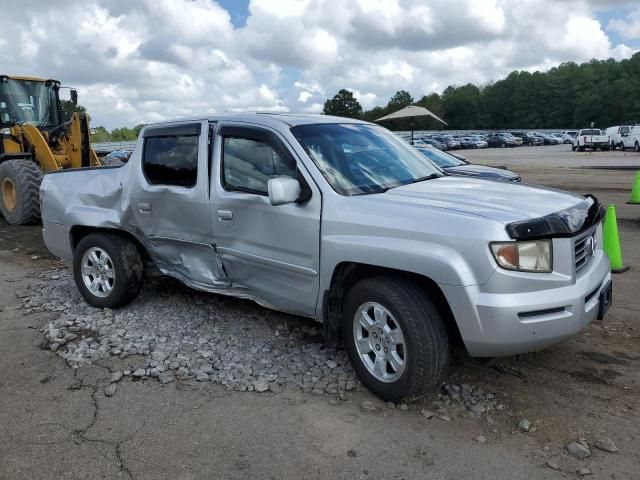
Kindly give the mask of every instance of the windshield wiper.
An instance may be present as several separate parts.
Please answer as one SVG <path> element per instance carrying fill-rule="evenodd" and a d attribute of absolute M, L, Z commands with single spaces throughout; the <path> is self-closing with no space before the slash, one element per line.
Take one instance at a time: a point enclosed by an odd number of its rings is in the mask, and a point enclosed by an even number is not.
<path fill-rule="evenodd" d="M 409 182 L 401 184 L 383 187 L 380 187 L 379 191 L 371 192 L 361 192 L 353 193 L 352 196 L 376 194 L 387 192 L 389 190 L 411 184 L 419 182 L 433 179 L 442 177 L 444 175 L 437 173 L 433 173 L 426 176 L 416 178 Z"/>
<path fill-rule="evenodd" d="M 433 173 L 426 176 L 420 177 L 417 178 L 412 180 L 409 184 L 417 183 L 420 182 L 433 179 L 442 177 L 444 175 L 442 175 L 438 173 Z"/>

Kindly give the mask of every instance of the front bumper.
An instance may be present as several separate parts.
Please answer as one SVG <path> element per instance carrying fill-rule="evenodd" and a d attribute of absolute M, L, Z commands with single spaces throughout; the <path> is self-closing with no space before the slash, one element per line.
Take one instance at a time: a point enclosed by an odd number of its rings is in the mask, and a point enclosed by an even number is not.
<path fill-rule="evenodd" d="M 486 293 L 481 291 L 479 286 L 459 287 L 440 285 L 448 301 L 466 347 L 471 356 L 486 357 L 512 355 L 539 350 L 561 342 L 575 335 L 598 317 L 603 292 L 611 280 L 610 265 L 607 256 L 600 250 L 590 264 L 570 285 L 545 290 L 519 293 Z"/>

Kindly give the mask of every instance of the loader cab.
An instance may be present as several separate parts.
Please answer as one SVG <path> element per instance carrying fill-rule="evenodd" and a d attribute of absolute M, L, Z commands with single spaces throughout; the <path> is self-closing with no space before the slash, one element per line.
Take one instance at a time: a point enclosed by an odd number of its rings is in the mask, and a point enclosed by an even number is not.
<path fill-rule="evenodd" d="M 0 128 L 7 128 L 15 125 L 30 124 L 41 130 L 49 130 L 62 124 L 64 120 L 59 96 L 60 82 L 56 81 L 25 77 L 11 77 L 0 74 Z M 73 93 L 70 97 L 77 102 L 77 94 Z"/>

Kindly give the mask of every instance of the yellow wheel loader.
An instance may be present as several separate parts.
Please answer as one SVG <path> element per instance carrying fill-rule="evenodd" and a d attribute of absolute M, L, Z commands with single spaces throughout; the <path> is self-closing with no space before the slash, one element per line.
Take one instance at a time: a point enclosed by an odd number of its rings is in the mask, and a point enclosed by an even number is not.
<path fill-rule="evenodd" d="M 39 188 L 43 173 L 65 169 L 98 166 L 103 165 L 89 145 L 89 115 L 75 112 L 68 119 L 64 118 L 59 93 L 62 84 L 55 80 L 0 75 L 0 210 L 8 223 L 15 225 L 34 223 L 40 220 Z M 77 93 L 73 88 L 70 92 L 71 103 L 77 104 Z"/>

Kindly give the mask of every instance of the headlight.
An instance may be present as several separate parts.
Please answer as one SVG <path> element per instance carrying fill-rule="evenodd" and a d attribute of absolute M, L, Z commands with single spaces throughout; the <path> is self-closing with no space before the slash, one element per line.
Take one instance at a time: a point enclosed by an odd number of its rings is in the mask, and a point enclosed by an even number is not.
<path fill-rule="evenodd" d="M 491 242 L 490 247 L 491 251 L 496 261 L 500 267 L 510 270 L 534 272 L 551 272 L 553 267 L 552 260 L 552 247 L 551 240 L 541 240 L 537 241 L 507 242 Z"/>

